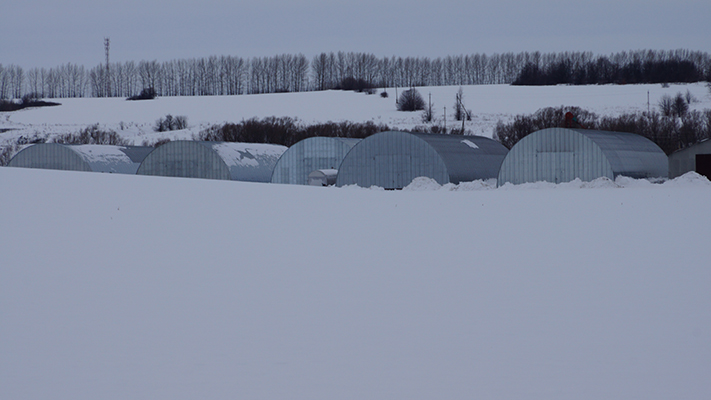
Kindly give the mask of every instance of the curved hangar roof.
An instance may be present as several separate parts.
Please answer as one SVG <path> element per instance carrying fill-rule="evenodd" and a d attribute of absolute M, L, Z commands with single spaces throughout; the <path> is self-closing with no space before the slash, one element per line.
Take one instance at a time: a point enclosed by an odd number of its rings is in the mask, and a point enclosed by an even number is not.
<path fill-rule="evenodd" d="M 290 147 L 280 158 L 275 166 L 271 180 L 272 183 L 295 184 L 307 185 L 309 174 L 317 170 L 329 170 L 338 169 L 344 157 L 361 139 L 329 137 L 312 137 L 300 141 Z"/>
<path fill-rule="evenodd" d="M 258 182 L 269 182 L 275 165 L 277 161 L 287 148 L 280 145 L 224 142 L 172 141 L 157 148 L 146 157 L 138 169 L 137 174 L 142 175 L 149 175 L 245 181 Z"/>
<path fill-rule="evenodd" d="M 549 128 L 534 132 L 520 140 L 510 151 L 501 166 L 498 178 L 498 186 L 508 182 L 515 184 L 530 182 L 543 181 L 557 183 L 571 181 L 578 178 L 584 181 L 589 181 L 602 177 L 613 179 L 620 175 L 636 178 L 668 177 L 668 160 L 666 154 L 652 141 L 639 135 L 629 133 L 563 128 Z"/>
<path fill-rule="evenodd" d="M 414 178 L 425 176 L 433 179 L 440 184 L 465 182 L 474 180 L 496 178 L 500 165 L 508 151 L 503 145 L 491 139 L 478 136 L 468 136 L 410 133 L 395 131 L 388 131 L 375 134 L 363 140 L 353 147 L 343 160 L 338 173 L 337 186 L 356 185 L 364 187 L 377 186 L 389 189 L 400 189 L 411 183 Z"/>
<path fill-rule="evenodd" d="M 17 167 L 47 169 L 134 174 L 143 160 L 153 149 L 152 147 L 136 146 L 88 145 L 71 145 L 52 143 L 43 143 L 29 146 L 16 154 L 10 161 L 8 166 Z"/>

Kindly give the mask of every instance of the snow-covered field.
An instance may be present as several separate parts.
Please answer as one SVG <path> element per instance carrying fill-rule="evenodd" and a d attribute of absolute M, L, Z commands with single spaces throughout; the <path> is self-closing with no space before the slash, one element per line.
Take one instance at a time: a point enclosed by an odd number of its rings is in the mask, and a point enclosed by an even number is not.
<path fill-rule="evenodd" d="M 163 399 L 701 399 L 711 398 L 711 253 L 707 244 L 711 231 L 711 182 L 693 173 L 659 185 L 625 178 L 588 183 L 508 185 L 495 189 L 489 181 L 442 187 L 422 179 L 402 191 L 312 187 L 0 167 L 0 399 L 134 400 Z M 330 92 L 229 98 L 165 98 L 143 103 L 90 99 L 68 100 L 63 106 L 5 114 L 0 128 L 45 129 L 44 133 L 93 123 L 124 124 L 145 129 L 164 114 L 187 115 L 194 126 L 255 116 L 286 115 L 309 121 L 381 119 L 388 124 L 406 116 L 370 105 L 393 100 L 353 93 Z M 657 86 L 627 86 L 579 88 L 539 88 L 512 98 L 490 96 L 490 102 L 473 100 L 493 87 L 467 87 L 468 107 L 495 117 L 534 111 L 544 105 L 577 105 L 602 113 L 646 108 L 646 90 L 667 90 Z M 691 88 L 703 109 L 711 102 L 703 85 L 671 86 L 670 95 Z M 559 93 L 578 92 L 576 104 Z M 503 93 L 522 89 L 498 87 Z"/>
<path fill-rule="evenodd" d="M 188 97 L 163 97 L 150 101 L 127 101 L 122 98 L 99 99 L 95 98 L 69 99 L 57 99 L 61 106 L 26 110 L 12 113 L 0 113 L 0 130 L 13 129 L 0 135 L 0 146 L 19 137 L 49 136 L 78 131 L 84 127 L 99 123 L 103 128 L 115 130 L 138 146 L 145 140 L 152 142 L 164 137 L 188 139 L 210 125 L 272 116 L 297 118 L 304 123 L 340 121 L 385 123 L 392 128 L 408 129 L 423 123 L 421 113 L 397 112 L 395 102 L 395 90 L 390 88 L 388 98 L 360 93 L 336 91 L 232 96 Z M 691 104 L 691 109 L 711 109 L 711 96 L 704 83 L 685 85 L 623 85 L 530 87 L 498 85 L 463 86 L 465 107 L 473 112 L 473 119 L 465 127 L 474 134 L 491 137 L 494 127 L 499 120 L 506 122 L 514 115 L 532 113 L 543 107 L 577 106 L 602 115 L 616 115 L 627 112 L 647 111 L 648 107 L 655 109 L 662 96 L 689 92 L 697 100 Z M 437 125 L 462 126 L 453 117 L 453 107 L 459 86 L 417 88 L 427 102 L 431 95 Z M 152 130 L 156 121 L 168 114 L 187 116 L 190 129 L 169 133 L 157 133 Z M 445 106 L 448 119 L 445 124 Z"/>

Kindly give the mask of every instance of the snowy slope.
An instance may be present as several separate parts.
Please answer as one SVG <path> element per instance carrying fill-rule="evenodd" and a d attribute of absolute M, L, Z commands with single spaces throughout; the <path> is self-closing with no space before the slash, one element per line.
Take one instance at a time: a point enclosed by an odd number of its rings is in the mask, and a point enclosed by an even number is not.
<path fill-rule="evenodd" d="M 19 137 L 48 136 L 78 131 L 84 127 L 98 123 L 104 128 L 114 130 L 137 145 L 167 137 L 178 139 L 189 139 L 210 125 L 272 116 L 297 118 L 304 123 L 352 121 L 383 123 L 393 128 L 408 129 L 423 123 L 421 113 L 397 112 L 395 102 L 395 89 L 390 88 L 388 98 L 360 93 L 336 91 L 252 95 L 195 97 L 163 97 L 150 101 L 127 101 L 121 98 L 58 99 L 62 106 L 26 110 L 10 113 L 0 113 L 0 130 L 13 129 L 0 135 L 0 145 Z M 654 110 L 663 95 L 685 94 L 687 89 L 697 101 L 692 104 L 691 109 L 711 109 L 711 95 L 703 83 L 663 87 L 659 85 L 621 85 L 529 87 L 502 85 L 463 86 L 465 107 L 472 110 L 473 120 L 465 127 L 475 134 L 490 137 L 498 120 L 506 122 L 514 115 L 532 113 L 543 107 L 578 106 L 601 115 L 616 115 L 626 112 L 646 111 L 649 107 Z M 450 127 L 462 125 L 454 120 L 452 109 L 459 86 L 417 88 L 426 101 L 431 93 L 436 123 Z M 190 129 L 169 133 L 157 133 L 152 130 L 156 121 L 168 114 L 187 116 Z"/>
<path fill-rule="evenodd" d="M 709 234 L 711 183 L 692 174 L 661 185 L 625 179 L 587 184 L 505 186 L 496 190 L 483 182 L 441 188 L 423 180 L 404 192 L 316 187 L 6 168 L 0 169 L 0 399 L 310 399 L 702 399 L 711 397 L 711 302 L 708 240 Z"/>

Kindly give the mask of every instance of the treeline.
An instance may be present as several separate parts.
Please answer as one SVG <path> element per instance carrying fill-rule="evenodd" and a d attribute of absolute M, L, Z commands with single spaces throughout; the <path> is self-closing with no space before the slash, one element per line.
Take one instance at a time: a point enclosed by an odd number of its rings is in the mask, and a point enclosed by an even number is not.
<path fill-rule="evenodd" d="M 321 53 L 309 61 L 306 56 L 285 54 L 269 57 L 244 58 L 235 56 L 218 56 L 162 62 L 148 61 L 101 64 L 89 69 L 71 63 L 54 68 L 33 68 L 26 71 L 15 65 L 4 67 L 0 63 L 0 98 L 21 98 L 24 94 L 31 93 L 43 98 L 80 97 L 132 97 L 149 88 L 154 90 L 158 96 L 185 96 L 230 95 L 338 89 L 357 90 L 373 88 L 425 86 L 500 84 L 575 84 L 689 82 L 711 79 L 711 58 L 708 53 L 685 50 L 663 51 L 647 50 L 615 53 L 609 56 L 596 56 L 589 52 L 541 53 L 537 52 L 506 53 L 489 55 L 480 53 L 435 58 L 419 57 L 380 57 L 367 53 L 341 52 Z"/>
<path fill-rule="evenodd" d="M 613 117 L 600 117 L 594 113 L 575 107 L 553 107 L 542 109 L 531 115 L 516 115 L 510 123 L 499 122 L 495 128 L 493 137 L 509 149 L 526 136 L 535 131 L 548 128 L 559 127 L 565 127 L 566 121 L 565 114 L 569 112 L 575 116 L 577 127 L 607 131 L 633 133 L 646 137 L 655 143 L 667 154 L 711 138 L 711 110 L 699 111 L 686 111 L 681 115 L 653 111 L 648 113 L 631 113 Z"/>
<path fill-rule="evenodd" d="M 576 53 L 561 53 L 553 56 L 530 60 L 523 67 L 520 73 L 513 82 L 514 85 L 545 85 L 568 84 L 582 85 L 599 84 L 625 84 L 697 82 L 706 80 L 711 81 L 711 64 L 707 53 L 686 50 L 664 51 L 648 51 L 642 51 L 618 53 L 611 56 L 593 56 L 590 52 Z"/>

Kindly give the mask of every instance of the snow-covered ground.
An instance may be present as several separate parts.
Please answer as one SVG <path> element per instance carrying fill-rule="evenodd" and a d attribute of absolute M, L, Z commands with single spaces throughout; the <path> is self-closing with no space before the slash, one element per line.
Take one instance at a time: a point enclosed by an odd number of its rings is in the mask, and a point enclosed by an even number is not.
<path fill-rule="evenodd" d="M 350 121 L 383 123 L 393 128 L 407 129 L 423 124 L 421 113 L 397 112 L 395 102 L 395 89 L 389 88 L 389 98 L 382 98 L 379 94 L 369 95 L 353 92 L 337 91 L 253 95 L 196 97 L 163 97 L 150 101 L 127 101 L 122 98 L 99 99 L 95 98 L 58 99 L 62 106 L 30 109 L 12 113 L 0 113 L 0 130 L 13 129 L 0 135 L 0 146 L 19 137 L 47 136 L 76 132 L 89 125 L 98 123 L 104 128 L 114 130 L 137 145 L 167 137 L 189 139 L 210 125 L 272 116 L 297 118 L 304 123 Z M 687 89 L 696 100 L 691 104 L 691 109 L 711 109 L 711 95 L 703 83 L 674 85 L 665 88 L 660 85 L 620 85 L 529 87 L 504 85 L 463 86 L 465 107 L 473 112 L 473 119 L 465 127 L 475 134 L 490 137 L 497 122 L 509 120 L 514 115 L 532 113 L 543 107 L 577 106 L 602 115 L 616 115 L 627 112 L 647 111 L 648 107 L 654 109 L 663 95 L 686 94 Z M 461 126 L 453 117 L 453 107 L 459 86 L 417 88 L 427 102 L 431 95 L 437 125 L 444 125 L 445 107 L 447 116 L 446 126 Z M 153 129 L 156 121 L 168 114 L 187 116 L 190 129 L 169 133 L 156 133 Z"/>
<path fill-rule="evenodd" d="M 662 184 L 630 179 L 495 187 L 491 181 L 441 186 L 421 178 L 402 191 L 315 187 L 0 167 L 0 399 L 118 400 L 129 399 L 583 399 L 705 399 L 711 397 L 711 266 L 708 239 L 711 234 L 711 183 L 693 172 Z M 368 112 L 349 107 L 393 100 L 351 93 L 229 97 L 230 106 L 218 114 L 219 98 L 164 98 L 145 103 L 90 99 L 72 100 L 60 107 L 14 112 L 2 123 L 23 129 L 63 129 L 91 123 L 149 125 L 168 112 L 187 116 L 197 125 L 258 116 L 289 114 L 306 121 L 351 120 Z M 559 94 L 546 99 L 546 93 L 583 88 L 539 88 L 527 98 L 497 99 L 506 109 L 475 100 L 474 92 L 464 92 L 470 108 L 484 107 L 492 116 L 531 112 L 542 106 L 568 104 Z M 576 105 L 598 112 L 646 108 L 646 92 L 661 86 L 589 87 L 588 91 L 637 89 L 639 95 L 580 96 Z M 670 94 L 690 88 L 702 104 L 710 104 L 704 86 L 671 86 Z M 388 124 L 402 114 L 382 108 L 379 115 Z M 341 108 L 324 100 L 283 102 L 320 95 L 332 98 Z"/>

